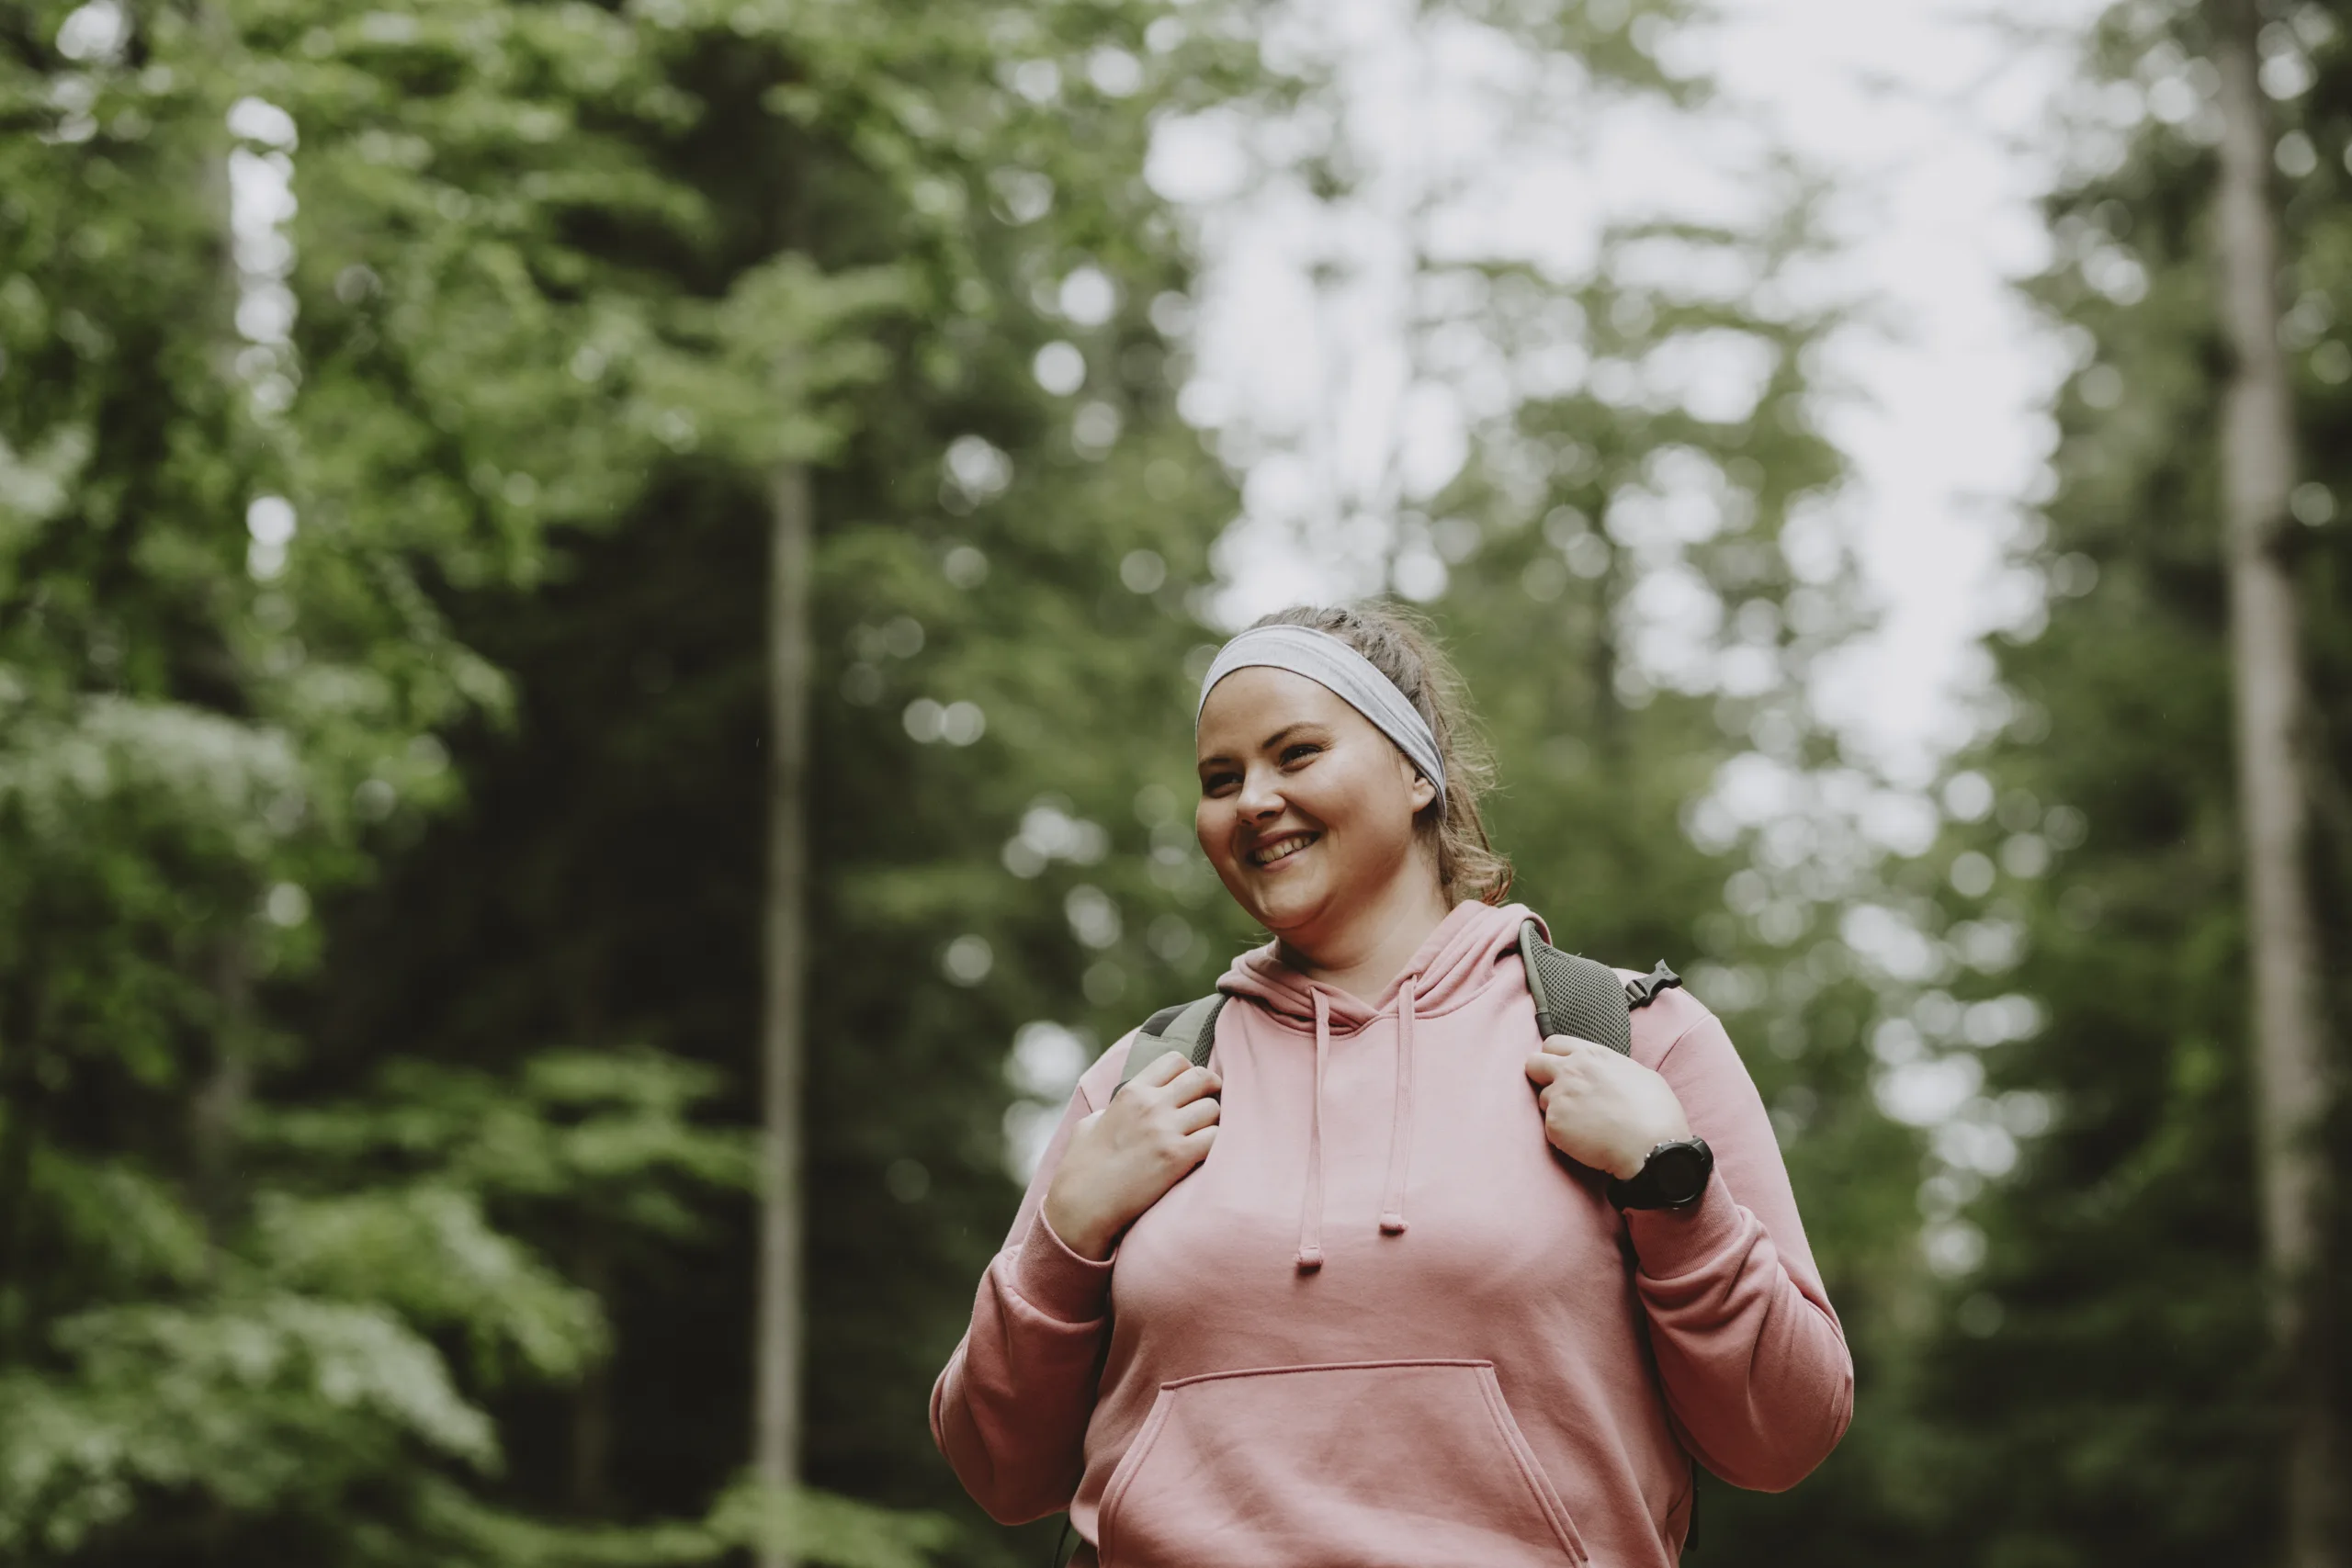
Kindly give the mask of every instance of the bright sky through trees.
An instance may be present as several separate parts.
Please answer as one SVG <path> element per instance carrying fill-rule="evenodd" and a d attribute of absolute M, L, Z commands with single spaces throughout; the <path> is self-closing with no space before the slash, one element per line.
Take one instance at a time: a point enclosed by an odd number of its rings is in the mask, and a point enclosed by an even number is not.
<path fill-rule="evenodd" d="M 1227 452 L 1250 468 L 1243 522 L 1227 539 L 1223 612 L 1237 623 L 1304 593 L 1363 591 L 1314 524 L 1377 506 L 1384 484 L 1429 491 L 1449 478 L 1466 454 L 1461 395 L 1411 376 L 1398 341 L 1407 211 L 1452 181 L 1466 193 L 1437 231 L 1512 250 L 1565 272 L 1589 265 L 1600 222 L 1641 212 L 1719 220 L 1754 204 L 1747 175 L 1789 154 L 1822 183 L 1832 250 L 1807 286 L 1858 312 L 1824 357 L 1822 416 L 1856 471 L 1834 513 L 1885 615 L 1881 627 L 1820 672 L 1814 692 L 1824 716 L 1898 779 L 1924 784 L 1940 757 L 1967 738 L 1989 673 L 1974 637 L 2039 615 L 2041 583 L 2003 560 L 2055 435 L 2044 402 L 2066 367 L 2057 341 L 2007 287 L 2046 263 L 2047 239 L 2032 203 L 2053 177 L 2046 130 L 2077 64 L 2077 32 L 2095 7 L 1996 0 L 1890 6 L 1856 0 L 1724 0 L 1715 20 L 1669 36 L 1665 62 L 1713 76 L 1721 100 L 1695 117 L 1599 98 L 1566 108 L 1578 141 L 1547 148 L 1520 144 L 1495 105 L 1501 91 L 1580 93 L 1582 79 L 1541 83 L 1522 62 L 1479 50 L 1411 48 L 1396 6 L 1303 4 L 1292 12 L 1300 53 L 1339 62 L 1352 142 L 1369 156 L 1363 199 L 1337 219 L 1290 182 L 1252 178 L 1292 132 L 1229 116 L 1168 126 L 1155 147 L 1154 183 L 1201 213 L 1209 258 L 1187 414 L 1226 427 Z M 1683 367 L 1689 399 L 1736 399 L 1755 373 L 1732 347 Z M 1315 288 L 1314 271 L 1344 257 L 1347 280 Z M 1353 536 L 1358 550 L 1380 549 L 1377 530 Z"/>

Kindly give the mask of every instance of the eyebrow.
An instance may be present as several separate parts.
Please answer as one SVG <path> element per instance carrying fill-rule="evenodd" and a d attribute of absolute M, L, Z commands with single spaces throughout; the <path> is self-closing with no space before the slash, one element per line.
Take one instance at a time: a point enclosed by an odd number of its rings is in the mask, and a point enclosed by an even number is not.
<path fill-rule="evenodd" d="M 1261 743 L 1260 750 L 1270 750 L 1294 732 L 1303 729 L 1321 729 L 1326 728 L 1317 721 L 1297 721 L 1272 734 Z M 1222 753 L 1200 759 L 1197 765 L 1203 767 L 1220 762 L 1230 762 L 1233 759 Z"/>

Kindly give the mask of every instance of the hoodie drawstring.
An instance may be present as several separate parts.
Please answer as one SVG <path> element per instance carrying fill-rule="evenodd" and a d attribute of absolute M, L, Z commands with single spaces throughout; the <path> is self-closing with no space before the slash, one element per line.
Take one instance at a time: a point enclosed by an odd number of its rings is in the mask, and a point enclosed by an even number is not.
<path fill-rule="evenodd" d="M 1412 1070 L 1419 976 L 1405 976 L 1399 1007 L 1394 1114 L 1379 1222 L 1380 1233 L 1392 1235 L 1404 1234 L 1408 1224 L 1403 1209 L 1412 1132 Z M 1320 1239 L 1324 1212 L 1325 1172 L 1321 1128 L 1325 1083 L 1330 1047 L 1329 1002 L 1319 987 L 1315 993 L 1315 1071 L 1308 1134 L 1308 1165 L 1301 1213 L 1296 1266 L 1302 1272 L 1320 1269 L 1324 1259 Z"/>
<path fill-rule="evenodd" d="M 1323 1203 L 1323 1160 L 1320 1126 L 1326 1068 L 1329 1046 L 1329 1012 L 1328 997 L 1318 988 L 1314 997 L 1316 1021 L 1314 1085 L 1308 1135 L 1308 1166 L 1301 1216 L 1296 1267 L 1303 1272 L 1319 1269 L 1324 1261 L 1320 1241 Z"/>
<path fill-rule="evenodd" d="M 1411 1094 L 1418 976 L 1405 976 L 1399 1010 L 1394 1117 L 1379 1228 L 1384 1235 L 1401 1235 L 1408 1229 L 1403 1206 L 1411 1131 Z"/>

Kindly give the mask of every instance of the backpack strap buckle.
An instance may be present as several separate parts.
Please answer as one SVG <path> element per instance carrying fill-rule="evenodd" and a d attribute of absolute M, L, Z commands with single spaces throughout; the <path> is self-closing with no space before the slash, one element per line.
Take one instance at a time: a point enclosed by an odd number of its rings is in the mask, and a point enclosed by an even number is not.
<path fill-rule="evenodd" d="M 1682 986 L 1681 978 L 1661 960 L 1649 975 L 1626 982 L 1624 987 L 1629 1009 L 1638 1009 L 1647 1006 L 1661 991 Z"/>

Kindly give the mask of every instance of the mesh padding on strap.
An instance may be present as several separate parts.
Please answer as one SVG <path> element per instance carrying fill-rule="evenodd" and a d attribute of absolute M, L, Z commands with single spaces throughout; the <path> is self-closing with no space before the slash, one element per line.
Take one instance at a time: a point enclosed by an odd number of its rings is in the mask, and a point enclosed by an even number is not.
<path fill-rule="evenodd" d="M 1192 1002 L 1162 1010 L 1148 1021 L 1130 1045 L 1120 1079 L 1123 1085 L 1170 1048 L 1183 1053 L 1194 1066 L 1206 1066 L 1215 1045 L 1216 1020 L 1227 998 L 1220 992 Z"/>
<path fill-rule="evenodd" d="M 1631 1039 L 1628 1000 L 1623 985 L 1611 969 L 1599 963 L 1562 952 L 1539 939 L 1531 922 L 1521 934 L 1521 950 L 1544 1035 L 1564 1034 L 1589 1040 L 1630 1055 Z"/>

